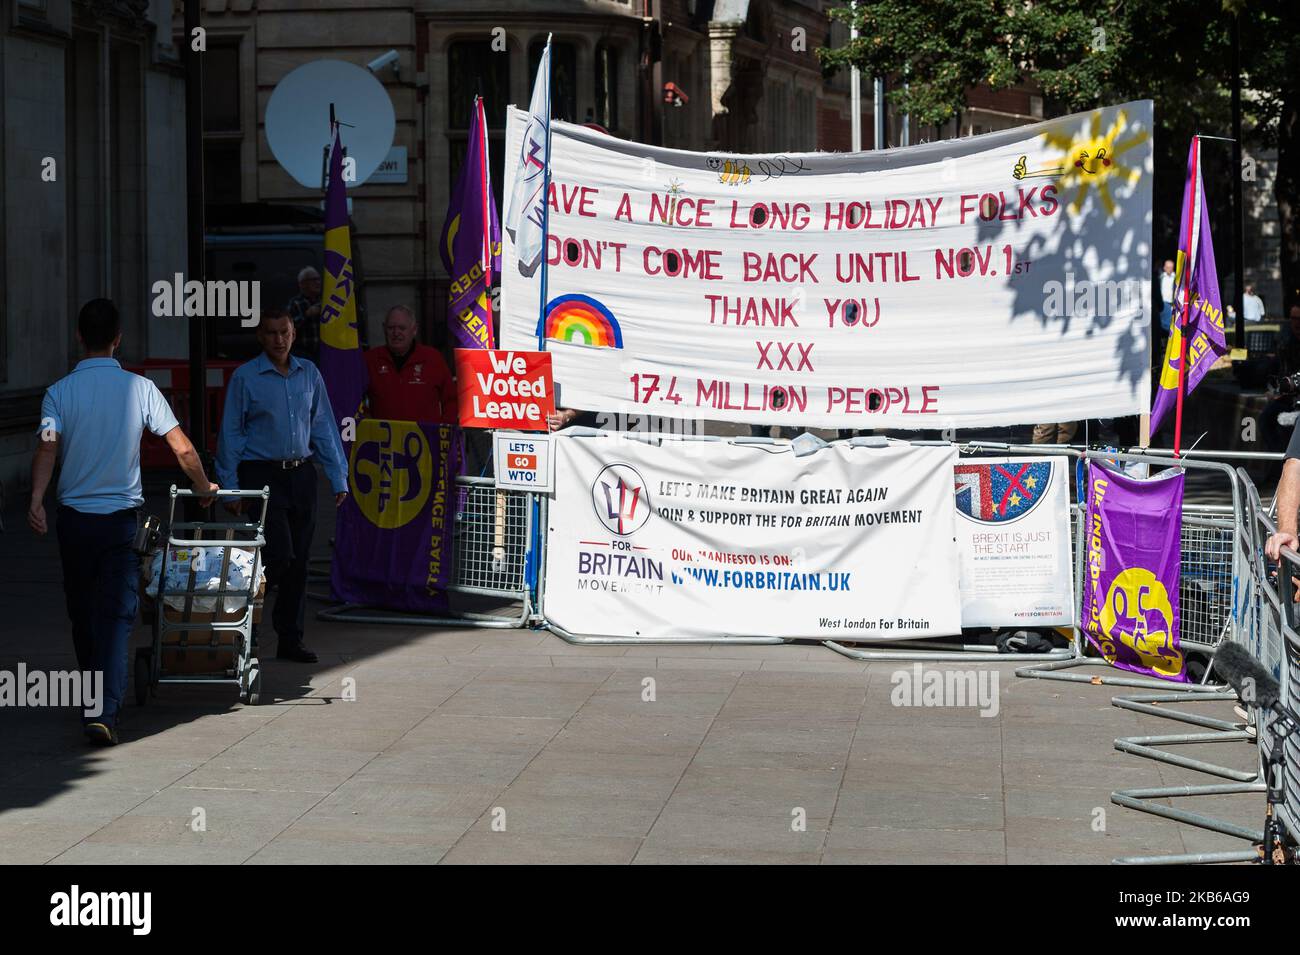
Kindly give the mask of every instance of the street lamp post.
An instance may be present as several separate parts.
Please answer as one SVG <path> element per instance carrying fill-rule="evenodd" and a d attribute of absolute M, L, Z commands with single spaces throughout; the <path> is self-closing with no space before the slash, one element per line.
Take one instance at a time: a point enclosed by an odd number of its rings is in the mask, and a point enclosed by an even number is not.
<path fill-rule="evenodd" d="M 1235 313 L 1235 345 L 1239 348 L 1245 347 L 1244 315 L 1244 242 L 1245 217 L 1243 203 L 1242 130 L 1240 57 L 1238 21 L 1237 15 L 1233 13 L 1231 21 L 1231 72 L 1232 76 L 1231 101 L 1233 147 L 1233 164 L 1232 248 L 1234 277 L 1233 298 Z"/>
<path fill-rule="evenodd" d="M 874 81 L 874 149 L 885 149 L 887 136 L 886 127 L 885 82 L 883 77 L 877 76 Z"/>
<path fill-rule="evenodd" d="M 861 80 L 859 68 L 855 65 L 850 69 L 851 101 L 851 149 L 855 152 L 861 151 Z M 855 19 L 851 20 L 850 37 L 851 43 L 859 38 L 859 33 L 856 21 L 857 2 L 853 0 L 851 7 Z"/>

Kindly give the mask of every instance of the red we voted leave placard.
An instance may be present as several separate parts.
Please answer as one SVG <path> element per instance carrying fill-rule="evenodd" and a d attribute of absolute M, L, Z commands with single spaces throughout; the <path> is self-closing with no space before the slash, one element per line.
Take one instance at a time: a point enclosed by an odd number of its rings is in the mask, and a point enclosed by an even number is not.
<path fill-rule="evenodd" d="M 459 401 L 460 423 L 463 427 L 494 428 L 534 431 L 547 431 L 546 418 L 555 411 L 551 353 L 546 352 L 475 349 L 457 349 L 455 355 Z"/>

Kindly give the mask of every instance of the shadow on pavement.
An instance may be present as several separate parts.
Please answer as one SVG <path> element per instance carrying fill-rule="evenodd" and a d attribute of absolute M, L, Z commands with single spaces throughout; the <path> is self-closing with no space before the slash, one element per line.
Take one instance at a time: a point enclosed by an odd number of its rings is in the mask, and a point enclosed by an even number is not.
<path fill-rule="evenodd" d="M 275 592 L 269 593 L 258 653 L 263 675 L 263 702 L 280 705 L 248 707 L 240 703 L 236 686 L 160 686 L 144 707 L 136 705 L 132 679 L 120 723 L 120 746 L 105 749 L 88 746 L 82 732 L 79 711 L 72 708 L 0 706 L 0 811 L 35 807 L 95 779 L 94 795 L 87 789 L 87 817 L 103 813 L 106 819 L 151 796 L 201 764 L 197 752 L 210 751 L 214 736 L 233 745 L 288 706 L 331 706 L 335 697 L 319 695 L 320 675 L 344 663 L 390 650 L 424 631 L 403 627 L 386 628 L 383 639 L 368 642 L 363 650 L 346 638 L 346 629 L 310 619 L 323 604 L 309 599 L 307 643 L 320 654 L 320 663 L 308 665 L 275 660 L 276 637 L 269 620 Z M 0 541 L 0 671 L 15 673 L 21 662 L 29 672 L 77 669 L 65 607 L 57 542 L 53 533 L 40 538 L 25 525 L 26 495 L 9 496 Z M 180 473 L 145 472 L 146 512 L 166 518 L 166 491 Z M 328 560 L 334 521 L 332 494 L 322 493 L 312 557 Z M 150 645 L 150 627 L 143 601 L 132 639 L 129 661 L 134 659 L 135 648 Z M 308 590 L 328 590 L 326 582 L 312 581 Z M 230 719 L 214 721 L 201 718 L 223 714 Z"/>

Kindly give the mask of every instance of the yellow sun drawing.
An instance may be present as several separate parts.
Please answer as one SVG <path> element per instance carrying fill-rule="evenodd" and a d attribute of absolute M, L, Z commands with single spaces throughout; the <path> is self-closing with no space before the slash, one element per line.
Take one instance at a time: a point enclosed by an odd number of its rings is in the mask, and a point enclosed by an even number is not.
<path fill-rule="evenodd" d="M 1139 168 L 1123 165 L 1117 157 L 1150 139 L 1150 132 L 1142 131 L 1121 140 L 1127 128 L 1127 116 L 1124 110 L 1119 111 L 1109 129 L 1103 134 L 1101 110 L 1092 112 L 1089 131 L 1076 136 L 1063 132 L 1044 133 L 1046 145 L 1062 150 L 1062 174 L 1057 182 L 1063 195 L 1068 195 L 1071 189 L 1076 190 L 1069 209 L 1076 214 L 1080 211 L 1090 189 L 1094 186 L 1109 217 L 1115 214 L 1116 206 L 1110 190 L 1110 179 L 1117 178 L 1131 184 L 1136 183 L 1143 171 Z"/>

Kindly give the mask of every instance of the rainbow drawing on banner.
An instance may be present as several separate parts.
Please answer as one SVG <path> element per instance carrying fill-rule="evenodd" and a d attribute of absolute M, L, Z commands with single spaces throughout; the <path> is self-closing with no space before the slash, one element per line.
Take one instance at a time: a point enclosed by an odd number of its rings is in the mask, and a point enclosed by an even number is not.
<path fill-rule="evenodd" d="M 538 324 L 537 335 L 546 339 L 605 348 L 623 348 L 621 329 L 618 322 L 608 308 L 592 297 L 581 294 L 570 294 L 557 297 L 548 303 L 544 317 Z"/>

